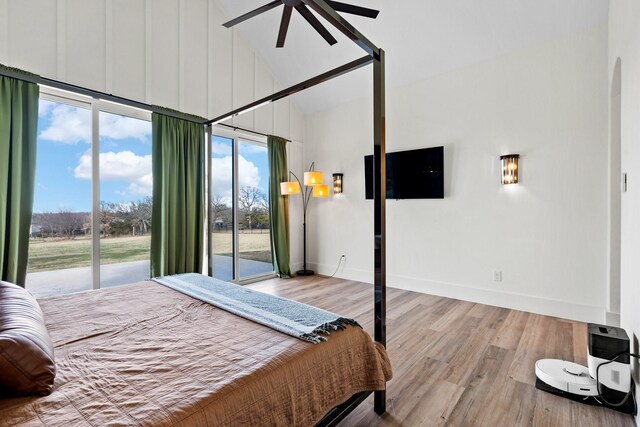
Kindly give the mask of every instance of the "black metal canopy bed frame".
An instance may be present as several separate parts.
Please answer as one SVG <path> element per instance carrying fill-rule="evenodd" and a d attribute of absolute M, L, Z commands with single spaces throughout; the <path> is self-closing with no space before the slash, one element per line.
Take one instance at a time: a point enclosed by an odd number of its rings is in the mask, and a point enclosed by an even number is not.
<path fill-rule="evenodd" d="M 312 9 L 335 27 L 366 52 L 365 56 L 314 77 L 205 122 L 208 136 L 212 133 L 213 125 L 263 105 L 282 99 L 309 88 L 370 64 L 373 64 L 373 117 L 374 183 L 374 340 L 386 347 L 386 233 L 385 229 L 386 215 L 385 162 L 385 52 L 370 41 L 345 19 L 324 0 L 299 0 Z M 10 70 L 0 69 L 0 74 L 44 85 L 163 114 L 193 121 L 193 116 L 174 111 L 169 111 L 144 103 L 63 82 L 34 75 L 26 75 Z M 315 425 L 320 426 L 334 426 L 342 420 L 373 392 L 368 391 L 356 394 L 330 411 Z M 382 415 L 386 410 L 386 390 L 374 391 L 374 411 Z M 229 126 L 238 129 L 242 129 L 235 126 Z"/>
<path fill-rule="evenodd" d="M 209 135 L 213 125 L 272 102 L 279 100 L 370 64 L 373 64 L 373 114 L 374 184 L 374 340 L 386 346 L 386 219 L 385 114 L 385 52 L 370 41 L 323 0 L 301 0 L 305 4 L 311 8 L 365 51 L 367 55 L 329 71 L 219 116 L 207 122 Z M 369 396 L 372 392 L 363 392 L 355 395 L 342 404 L 334 408 L 319 421 L 316 426 L 335 426 Z M 383 414 L 386 410 L 386 390 L 374 391 L 374 409 L 377 414 Z"/>

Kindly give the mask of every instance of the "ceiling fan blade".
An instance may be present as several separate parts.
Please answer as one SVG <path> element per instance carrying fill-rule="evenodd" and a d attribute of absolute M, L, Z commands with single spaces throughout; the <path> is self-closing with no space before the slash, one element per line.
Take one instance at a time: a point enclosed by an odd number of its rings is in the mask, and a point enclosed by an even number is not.
<path fill-rule="evenodd" d="M 276 47 L 280 48 L 284 47 L 286 37 L 293 9 L 293 7 L 285 5 L 283 11 L 279 32 Z"/>
<path fill-rule="evenodd" d="M 331 45 L 337 44 L 337 41 L 331 34 L 312 13 L 304 4 L 301 3 L 295 6 L 296 9 L 321 36 Z"/>
<path fill-rule="evenodd" d="M 327 4 L 337 11 L 366 17 L 375 19 L 378 16 L 379 12 L 378 10 L 347 4 L 336 1 L 330 0 L 325 0 Z"/>
<path fill-rule="evenodd" d="M 223 26 L 229 28 L 235 25 L 258 15 L 265 12 L 270 10 L 282 4 L 281 0 L 275 0 L 271 2 L 254 10 L 244 14 L 234 19 L 223 24 Z"/>

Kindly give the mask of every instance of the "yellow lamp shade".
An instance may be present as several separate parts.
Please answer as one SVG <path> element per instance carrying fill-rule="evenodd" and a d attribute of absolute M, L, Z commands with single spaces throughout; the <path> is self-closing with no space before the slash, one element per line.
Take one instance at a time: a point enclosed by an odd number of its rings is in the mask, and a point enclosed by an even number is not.
<path fill-rule="evenodd" d="M 329 186 L 327 185 L 314 185 L 312 188 L 312 196 L 315 197 L 328 197 L 329 193 Z"/>
<path fill-rule="evenodd" d="M 301 192 L 300 184 L 296 181 L 293 181 L 289 182 L 284 182 L 280 183 L 281 195 L 285 195 L 298 194 Z"/>
<path fill-rule="evenodd" d="M 304 175 L 304 185 L 309 186 L 321 185 L 323 182 L 323 176 L 322 172 L 315 171 L 311 171 L 309 172 L 305 172 Z"/>

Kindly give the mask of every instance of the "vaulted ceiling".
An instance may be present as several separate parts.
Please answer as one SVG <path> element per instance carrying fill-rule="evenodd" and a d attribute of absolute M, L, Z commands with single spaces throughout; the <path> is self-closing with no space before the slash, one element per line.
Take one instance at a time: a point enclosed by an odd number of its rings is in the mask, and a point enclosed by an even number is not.
<path fill-rule="evenodd" d="M 381 10 L 376 20 L 345 14 L 346 19 L 375 44 L 386 51 L 386 78 L 388 87 L 399 86 L 546 41 L 567 36 L 607 22 L 609 4 L 608 0 L 345 0 L 340 1 Z M 365 55 L 363 51 L 327 22 L 319 18 L 339 42 L 331 47 L 299 14 L 293 13 L 284 48 L 275 48 L 283 8 L 278 7 L 237 25 L 237 29 L 264 59 L 284 86 L 289 86 Z M 296 101 L 307 114 L 371 94 L 371 68 L 367 67 L 296 95 Z M 266 4 L 270 0 L 217 0 L 230 19 Z"/>

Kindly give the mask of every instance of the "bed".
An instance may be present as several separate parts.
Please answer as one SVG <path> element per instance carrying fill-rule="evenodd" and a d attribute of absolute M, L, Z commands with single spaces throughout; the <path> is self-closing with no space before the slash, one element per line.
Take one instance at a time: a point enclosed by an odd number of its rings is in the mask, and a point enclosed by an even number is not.
<path fill-rule="evenodd" d="M 325 342 L 314 345 L 237 316 L 152 281 L 147 281 L 120 287 L 39 300 L 54 345 L 57 371 L 53 393 L 43 397 L 0 398 L 0 425 L 55 426 L 80 426 L 135 425 L 161 426 L 314 425 L 332 408 L 363 392 L 384 390 L 386 381 L 391 378 L 391 367 L 384 348 L 359 327 L 351 326 L 331 334 Z"/>

